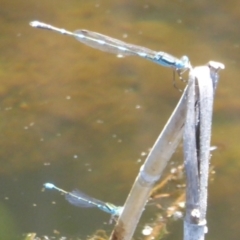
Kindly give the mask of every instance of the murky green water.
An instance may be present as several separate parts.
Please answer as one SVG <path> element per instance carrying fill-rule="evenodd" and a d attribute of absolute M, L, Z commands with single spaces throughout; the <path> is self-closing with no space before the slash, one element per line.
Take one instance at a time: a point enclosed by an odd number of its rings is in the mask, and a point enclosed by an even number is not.
<path fill-rule="evenodd" d="M 97 198 L 119 204 L 123 204 L 141 164 L 138 159 L 144 160 L 140 153 L 151 147 L 181 95 L 172 86 L 172 71 L 145 60 L 136 57 L 120 58 L 85 46 L 70 37 L 60 35 L 56 33 L 31 28 L 28 23 L 33 20 L 38 20 L 71 30 L 83 28 L 95 31 L 155 50 L 165 51 L 178 57 L 187 54 L 191 60 L 192 66 L 201 65 L 211 60 L 223 62 L 227 67 L 221 74 L 220 83 L 216 94 L 212 144 L 219 147 L 212 159 L 216 172 L 215 181 L 210 184 L 208 218 L 209 231 L 208 239 L 239 239 L 240 192 L 239 187 L 240 175 L 239 124 L 240 108 L 239 79 L 240 41 L 238 1 L 133 1 L 32 1 L 14 1 L 0 0 L 0 99 L 0 126 L 1 130 L 0 145 L 0 180 L 1 189 L 0 200 L 2 229 L 0 239 L 16 239 L 12 236 L 28 232 L 35 232 L 39 235 L 53 235 L 53 230 L 59 231 L 60 235 L 84 237 L 99 228 L 111 230 L 111 226 L 103 224 L 110 219 L 107 215 L 96 210 L 77 209 L 67 204 L 61 195 L 54 192 L 42 192 L 42 183 L 51 182 L 69 190 L 78 188 Z M 182 239 L 176 227 L 168 238 Z"/>

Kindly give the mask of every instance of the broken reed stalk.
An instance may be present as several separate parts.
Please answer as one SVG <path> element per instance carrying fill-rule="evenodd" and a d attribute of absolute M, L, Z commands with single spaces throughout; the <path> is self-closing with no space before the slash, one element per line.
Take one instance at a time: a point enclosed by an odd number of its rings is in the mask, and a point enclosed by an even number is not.
<path fill-rule="evenodd" d="M 208 83 L 210 81 L 214 89 L 216 88 L 218 76 L 217 71 L 224 68 L 224 65 L 214 62 L 209 62 L 209 66 L 195 68 L 189 72 L 191 77 L 187 87 L 186 87 L 180 100 L 172 115 L 162 131 L 150 152 L 136 179 L 127 199 L 122 213 L 118 220 L 116 225 L 110 237 L 110 240 L 130 240 L 132 237 L 140 218 L 151 191 L 155 184 L 160 178 L 168 162 L 175 151 L 182 138 L 186 117 L 187 106 L 194 109 L 187 110 L 190 111 L 195 110 L 195 104 L 200 105 L 199 117 L 196 119 L 204 119 L 206 112 L 202 109 L 205 105 L 204 101 L 210 107 L 205 111 L 208 111 L 208 115 L 203 124 L 198 126 L 201 132 L 203 129 L 211 130 L 211 122 L 209 126 L 212 115 L 212 100 L 208 101 L 208 97 L 205 97 L 205 94 L 212 96 L 213 100 L 213 93 L 206 91 L 205 85 L 199 82 L 202 78 L 199 72 L 203 71 L 205 79 L 207 74 Z M 193 136 L 189 139 L 194 139 L 192 142 L 188 140 L 188 137 L 185 133 L 185 141 L 191 142 L 192 146 L 185 143 L 186 148 L 190 150 L 191 154 L 189 158 L 188 163 L 198 155 L 205 159 L 200 171 L 205 171 L 207 175 L 201 178 L 201 182 L 198 184 L 197 175 L 199 170 L 196 166 L 192 168 L 194 172 L 189 174 L 194 181 L 195 186 L 200 186 L 201 191 L 202 190 L 207 188 L 208 169 L 206 170 L 207 164 L 206 160 L 209 159 L 210 139 L 210 135 L 208 134 L 196 144 L 194 137 L 195 135 L 195 114 L 193 119 L 189 120 L 190 125 L 188 125 L 184 130 L 186 134 L 188 128 Z M 205 222 L 207 191 L 204 195 L 205 200 L 201 200 L 201 210 L 203 214 L 199 219 L 199 223 L 204 226 Z M 193 188 L 194 195 L 188 193 L 188 198 L 193 202 L 200 198 L 197 188 Z M 201 89 L 200 92 L 200 98 L 195 98 L 195 77 L 199 80 L 198 83 Z M 189 209 L 184 224 L 184 230 L 188 229 Z M 201 147 L 201 151 L 197 152 L 191 148 L 196 149 L 197 144 Z M 205 228 L 201 228 L 201 233 L 205 232 Z M 184 233 L 184 236 L 193 236 Z M 188 233 L 193 233 L 192 228 Z M 198 218 L 198 211 L 195 212 Z M 190 214 L 194 213 L 190 210 Z M 187 238 L 183 240 L 191 240 Z M 198 101 L 200 99 L 200 104 Z"/>
<path fill-rule="evenodd" d="M 210 151 L 211 129 L 214 93 L 218 80 L 218 70 L 224 68 L 224 65 L 216 62 L 209 62 L 209 66 L 198 67 L 194 68 L 190 75 L 190 83 L 188 98 L 186 120 L 183 139 L 184 143 L 184 160 L 187 180 L 186 197 L 186 215 L 184 221 L 184 240 L 203 240 L 207 231 L 206 219 L 208 186 Z"/>

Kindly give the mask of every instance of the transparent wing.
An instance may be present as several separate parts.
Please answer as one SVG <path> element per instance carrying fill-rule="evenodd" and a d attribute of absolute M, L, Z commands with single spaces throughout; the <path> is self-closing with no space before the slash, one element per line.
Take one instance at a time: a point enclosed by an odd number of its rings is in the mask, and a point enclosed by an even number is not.
<path fill-rule="evenodd" d="M 73 191 L 66 194 L 65 197 L 66 199 L 69 203 L 78 207 L 84 208 L 99 207 L 99 205 L 104 205 L 105 203 L 101 201 L 91 197 L 84 193 L 78 190 L 73 190 Z"/>
<path fill-rule="evenodd" d="M 125 56 L 132 55 L 139 55 L 137 56 L 144 55 L 148 55 L 149 57 L 153 57 L 158 53 L 155 51 L 151 50 L 147 48 L 132 44 L 129 44 L 117 39 L 109 37 L 105 35 L 90 31 L 86 30 L 75 30 L 74 33 L 77 40 L 93 48 L 101 50 L 107 52 L 115 54 L 120 54 Z"/>

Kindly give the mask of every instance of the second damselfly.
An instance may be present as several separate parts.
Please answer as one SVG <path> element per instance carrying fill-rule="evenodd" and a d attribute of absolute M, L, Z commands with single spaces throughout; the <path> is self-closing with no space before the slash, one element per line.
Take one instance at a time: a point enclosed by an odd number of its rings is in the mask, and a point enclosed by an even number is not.
<path fill-rule="evenodd" d="M 116 206 L 113 204 L 106 202 L 93 198 L 82 192 L 78 190 L 74 190 L 71 192 L 66 191 L 58 187 L 51 183 L 45 183 L 44 186 L 47 189 L 54 189 L 64 194 L 67 201 L 73 205 L 83 208 L 90 208 L 95 207 L 105 212 L 111 214 L 114 218 L 114 216 L 118 216 L 121 214 L 123 207 L 117 206 Z"/>

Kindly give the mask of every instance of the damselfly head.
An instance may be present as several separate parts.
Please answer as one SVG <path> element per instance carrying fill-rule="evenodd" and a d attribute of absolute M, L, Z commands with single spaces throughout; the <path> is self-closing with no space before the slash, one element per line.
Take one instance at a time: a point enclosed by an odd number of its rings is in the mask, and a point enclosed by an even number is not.
<path fill-rule="evenodd" d="M 183 68 L 188 69 L 192 68 L 190 62 L 189 58 L 185 55 L 183 56 L 182 56 L 180 60 L 181 60 L 181 61 L 185 67 Z"/>
<path fill-rule="evenodd" d="M 110 203 L 106 203 L 104 207 L 106 208 L 103 210 L 115 216 L 119 216 L 122 212 L 123 211 L 123 207 L 117 206 L 114 205 Z"/>

